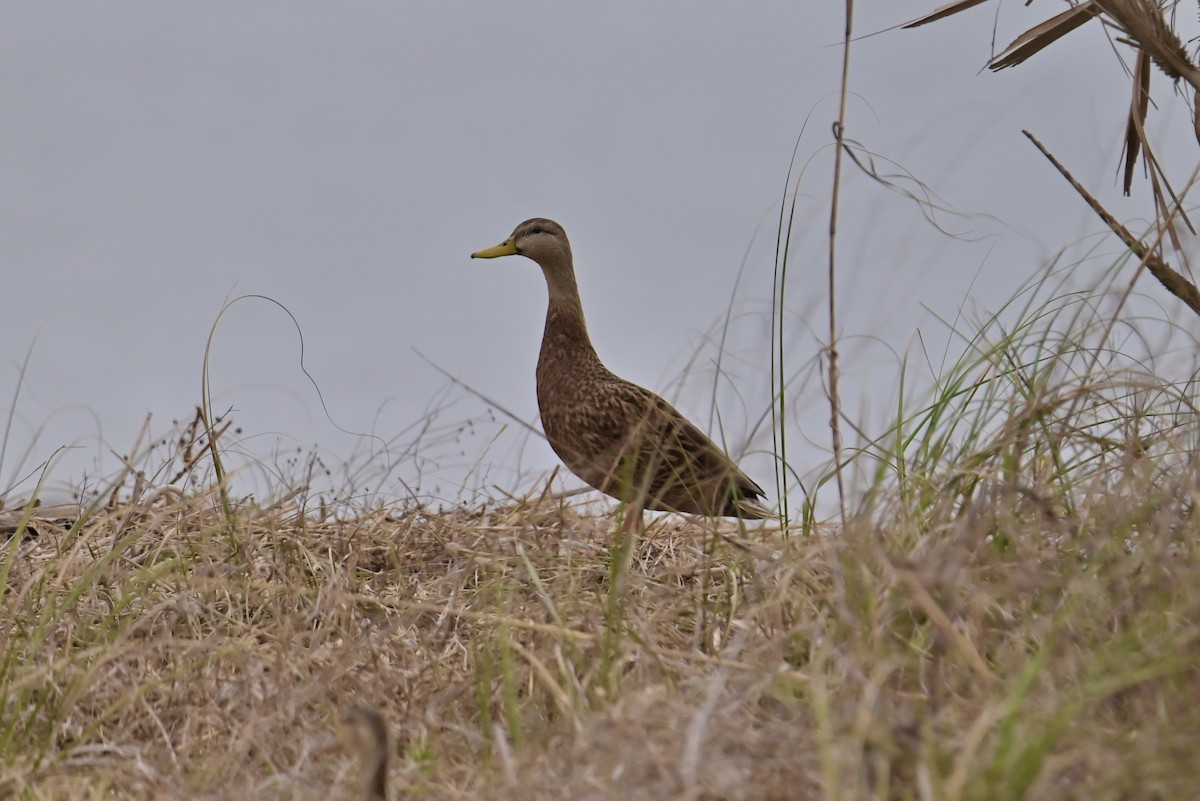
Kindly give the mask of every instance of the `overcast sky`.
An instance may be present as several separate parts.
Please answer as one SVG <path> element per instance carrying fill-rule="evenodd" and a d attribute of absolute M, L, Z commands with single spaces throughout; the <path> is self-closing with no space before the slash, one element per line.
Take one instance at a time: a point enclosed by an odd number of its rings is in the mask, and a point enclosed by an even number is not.
<path fill-rule="evenodd" d="M 319 451 L 327 465 L 367 465 L 355 480 L 394 497 L 410 491 L 449 501 L 495 485 L 521 491 L 557 460 L 500 409 L 449 383 L 440 368 L 529 424 L 536 421 L 534 370 L 545 308 L 545 285 L 535 264 L 521 259 L 471 262 L 470 252 L 501 242 L 525 217 L 551 216 L 570 233 L 593 341 L 611 369 L 666 395 L 704 426 L 711 426 L 716 343 L 708 336 L 733 312 L 716 399 L 726 440 L 763 486 L 773 486 L 769 430 L 750 436 L 770 399 L 769 315 L 777 220 L 794 147 L 797 154 L 798 217 L 787 287 L 789 371 L 796 374 L 789 457 L 803 473 L 827 458 L 828 435 L 820 381 L 804 371 L 824 342 L 830 147 L 841 61 L 842 6 L 837 2 L 340 3 L 289 1 L 257 3 L 6 3 L 0 37 L 0 249 L 1 255 L 0 418 L 17 402 L 0 476 L 0 494 L 67 444 L 51 483 L 63 489 L 113 469 L 150 413 L 152 435 L 163 437 L 198 404 L 208 331 L 228 298 L 256 292 L 287 306 L 304 334 L 305 364 L 322 391 L 330 419 L 300 368 L 297 332 L 281 309 L 262 301 L 240 302 L 221 319 L 211 352 L 214 397 L 243 430 L 235 449 L 287 470 L 286 453 Z M 1130 200 L 1119 197 L 1117 167 L 1128 85 L 1099 25 L 1089 24 L 1023 66 L 997 74 L 982 70 L 990 51 L 1057 10 L 1053 3 L 994 3 L 912 32 L 885 29 L 935 8 L 931 1 L 859 5 L 853 54 L 848 135 L 877 156 L 886 172 L 910 174 L 963 216 L 939 215 L 945 234 L 926 221 L 917 204 L 849 169 L 842 199 L 839 274 L 847 409 L 867 419 L 895 408 L 898 356 L 927 341 L 939 359 L 946 330 L 935 318 L 995 310 L 1062 248 L 1102 228 L 1019 132 L 1029 127 L 1125 220 L 1149 213 L 1144 183 Z M 1188 171 L 1195 156 L 1185 107 L 1158 76 L 1152 130 Z M 402 449 L 437 408 L 417 459 Z"/>

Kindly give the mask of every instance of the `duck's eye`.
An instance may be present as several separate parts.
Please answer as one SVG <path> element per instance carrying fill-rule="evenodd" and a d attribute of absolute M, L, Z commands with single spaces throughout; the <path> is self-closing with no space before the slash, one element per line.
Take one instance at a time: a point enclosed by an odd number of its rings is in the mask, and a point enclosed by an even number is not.
<path fill-rule="evenodd" d="M 529 233 L 532 235 L 548 233 L 545 228 L 539 226 L 535 226 Z"/>

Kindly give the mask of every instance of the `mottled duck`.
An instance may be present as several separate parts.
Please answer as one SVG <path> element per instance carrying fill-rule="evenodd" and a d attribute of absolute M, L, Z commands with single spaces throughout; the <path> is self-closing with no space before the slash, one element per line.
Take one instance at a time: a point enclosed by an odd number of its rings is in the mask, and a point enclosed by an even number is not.
<path fill-rule="evenodd" d="M 589 485 L 627 504 L 622 529 L 640 527 L 642 509 L 715 516 L 733 516 L 758 520 L 772 514 L 756 502 L 765 494 L 710 438 L 661 397 L 612 373 L 600 362 L 588 335 L 575 277 L 571 249 L 564 229 L 552 220 L 537 218 L 522 222 L 502 244 L 473 253 L 471 258 L 495 258 L 521 254 L 541 266 L 550 297 L 537 371 L 537 394 L 543 430 L 552 448 L 570 470 Z"/>

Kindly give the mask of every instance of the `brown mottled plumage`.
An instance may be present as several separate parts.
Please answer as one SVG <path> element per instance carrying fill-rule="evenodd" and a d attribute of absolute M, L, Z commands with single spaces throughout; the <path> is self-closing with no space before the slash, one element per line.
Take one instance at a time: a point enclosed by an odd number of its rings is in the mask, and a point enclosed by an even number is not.
<path fill-rule="evenodd" d="M 521 223 L 503 244 L 471 254 L 473 259 L 523 255 L 541 265 L 548 286 L 549 300 L 545 329 L 537 370 L 537 393 L 543 427 L 550 444 L 569 469 L 593 487 L 631 505 L 638 519 L 643 509 L 759 519 L 771 514 L 756 502 L 765 492 L 733 463 L 715 443 L 662 398 L 613 374 L 599 361 L 588 335 L 575 277 L 570 246 L 563 228 L 551 220 L 536 218 Z"/>

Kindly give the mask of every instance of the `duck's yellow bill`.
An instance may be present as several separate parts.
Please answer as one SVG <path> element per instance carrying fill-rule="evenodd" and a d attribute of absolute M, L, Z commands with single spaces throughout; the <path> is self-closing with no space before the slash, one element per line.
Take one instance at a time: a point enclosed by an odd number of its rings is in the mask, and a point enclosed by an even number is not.
<path fill-rule="evenodd" d="M 515 237 L 509 237 L 506 241 L 499 245 L 481 250 L 471 254 L 471 258 L 494 258 L 518 254 L 515 244 Z"/>

